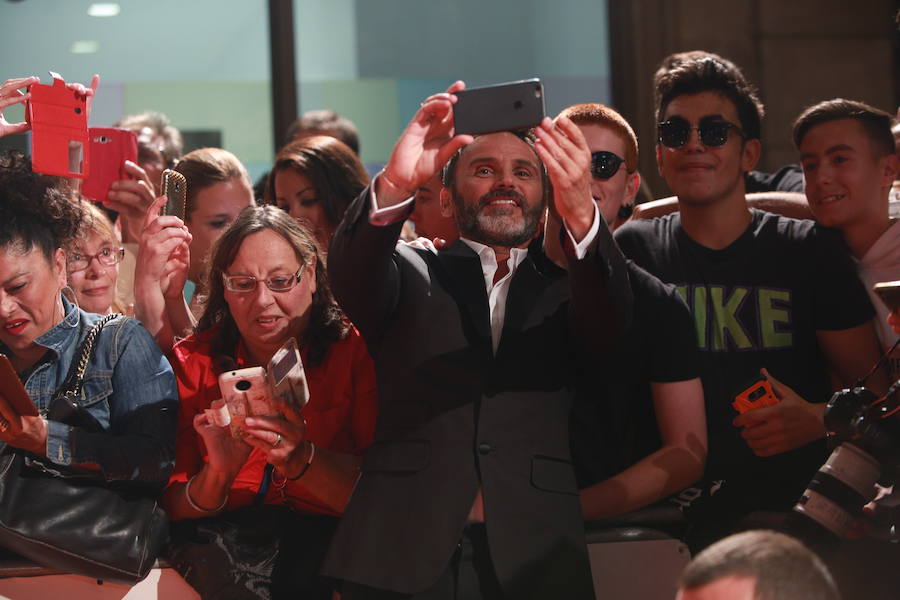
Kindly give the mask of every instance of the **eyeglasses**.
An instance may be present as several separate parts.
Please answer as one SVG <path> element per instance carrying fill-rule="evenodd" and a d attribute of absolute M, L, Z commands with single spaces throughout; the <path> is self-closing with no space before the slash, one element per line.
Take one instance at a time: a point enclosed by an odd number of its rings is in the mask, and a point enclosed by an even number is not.
<path fill-rule="evenodd" d="M 591 153 L 591 172 L 592 176 L 598 179 L 606 180 L 616 175 L 625 159 L 611 152 L 605 151 L 599 151 Z"/>
<path fill-rule="evenodd" d="M 225 288 L 231 292 L 242 293 L 249 293 L 255 291 L 258 286 L 259 280 L 252 276 L 230 276 L 223 274 L 223 280 Z M 280 275 L 268 278 L 264 280 L 266 287 L 273 292 L 285 292 L 291 290 L 300 282 L 303 266 L 301 266 L 294 275 Z"/>
<path fill-rule="evenodd" d="M 125 253 L 125 249 L 121 247 L 117 248 L 109 247 L 104 247 L 96 254 L 92 255 L 75 252 L 67 253 L 67 271 L 71 273 L 87 269 L 92 260 L 96 258 L 101 265 L 108 266 L 113 266 L 119 263 L 124 259 Z"/>
<path fill-rule="evenodd" d="M 698 126 L 693 126 L 685 119 L 678 117 L 673 117 L 658 124 L 658 141 L 663 145 L 669 148 L 681 148 L 687 143 L 692 129 L 697 129 L 701 143 L 708 147 L 719 147 L 727 143 L 729 130 L 735 130 L 742 138 L 746 137 L 741 128 L 729 122 L 717 117 L 705 117 L 701 119 Z"/>

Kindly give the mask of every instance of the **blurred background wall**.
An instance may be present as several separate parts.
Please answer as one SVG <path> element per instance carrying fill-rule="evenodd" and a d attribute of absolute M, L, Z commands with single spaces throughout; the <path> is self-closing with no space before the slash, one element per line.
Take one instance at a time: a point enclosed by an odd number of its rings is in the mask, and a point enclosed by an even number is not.
<path fill-rule="evenodd" d="M 353 120 L 360 129 L 363 162 L 373 171 L 385 161 L 396 138 L 423 98 L 462 78 L 471 86 L 531 77 L 544 79 L 548 112 L 552 115 L 571 103 L 593 101 L 611 103 L 633 123 L 641 142 L 641 169 L 657 197 L 669 193 L 656 175 L 651 77 L 661 59 L 670 52 L 699 49 L 720 53 L 738 63 L 759 87 L 767 110 L 762 168 L 773 170 L 796 159 L 789 138 L 789 122 L 808 104 L 838 95 L 863 100 L 894 113 L 900 103 L 900 39 L 894 17 L 900 7 L 898 0 L 494 0 L 270 0 L 289 3 L 293 12 L 294 56 L 298 112 L 328 107 Z M 90 125 L 108 126 L 122 116 L 151 108 L 165 113 L 186 135 L 188 148 L 218 144 L 236 153 L 255 176 L 267 169 L 284 132 L 273 132 L 268 0 L 118 0 L 116 16 L 89 16 L 93 2 L 86 0 L 0 0 L 0 80 L 34 74 L 49 82 L 48 71 L 57 71 L 68 81 L 88 82 L 93 72 L 102 75 Z M 27 147 L 27 136 L 11 136 L 0 144 Z M 6 109 L 8 120 L 21 120 L 21 107 Z"/>

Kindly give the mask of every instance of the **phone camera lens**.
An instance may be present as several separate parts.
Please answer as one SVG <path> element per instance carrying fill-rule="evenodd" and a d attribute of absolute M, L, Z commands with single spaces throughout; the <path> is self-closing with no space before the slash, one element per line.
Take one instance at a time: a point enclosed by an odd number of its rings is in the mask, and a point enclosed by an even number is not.
<path fill-rule="evenodd" d="M 252 387 L 252 382 L 243 379 L 236 382 L 235 387 L 238 391 L 246 392 L 248 390 Z"/>
<path fill-rule="evenodd" d="M 523 106 L 523 102 L 520 100 L 516 100 L 514 103 L 514 109 L 521 109 Z"/>

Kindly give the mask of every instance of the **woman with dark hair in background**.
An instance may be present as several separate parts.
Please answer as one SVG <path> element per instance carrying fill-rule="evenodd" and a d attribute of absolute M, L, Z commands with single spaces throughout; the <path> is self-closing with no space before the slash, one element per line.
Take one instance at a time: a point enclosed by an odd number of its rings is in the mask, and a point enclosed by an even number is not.
<path fill-rule="evenodd" d="M 173 520 L 198 519 L 226 512 L 223 518 L 240 533 L 242 526 L 257 531 L 263 528 L 247 511 L 263 516 L 263 505 L 287 506 L 291 509 L 278 516 L 276 528 L 282 543 L 300 544 L 283 573 L 277 565 L 271 581 L 273 588 L 288 589 L 300 597 L 330 597 L 330 591 L 317 577 L 318 567 L 357 478 L 361 453 L 373 442 L 376 398 L 373 366 L 361 337 L 345 318 L 332 297 L 318 246 L 303 226 L 273 206 L 246 208 L 213 247 L 209 275 L 209 297 L 195 334 L 176 344 L 171 355 L 182 399 L 175 472 L 162 501 Z M 309 385 L 309 402 L 300 414 L 299 408 L 276 401 L 279 417 L 248 417 L 244 423 L 244 436 L 240 439 L 211 421 L 206 409 L 222 407 L 217 378 L 225 370 L 267 365 L 276 351 L 291 339 L 297 340 Z M 225 569 L 224 577 L 234 577 L 237 588 L 247 587 L 240 576 Z M 200 565 L 191 563 L 193 578 L 208 577 Z M 221 564 L 209 559 L 204 564 L 215 571 Z M 232 510 L 255 506 L 232 516 Z M 295 579 L 286 584 L 281 576 Z"/>
<path fill-rule="evenodd" d="M 266 183 L 265 198 L 266 203 L 273 204 L 286 211 L 293 217 L 302 221 L 314 234 L 321 249 L 326 251 L 332 235 L 349 205 L 368 184 L 368 175 L 358 157 L 347 145 L 333 137 L 325 136 L 315 136 L 300 139 L 285 146 L 276 156 L 275 163 Z"/>

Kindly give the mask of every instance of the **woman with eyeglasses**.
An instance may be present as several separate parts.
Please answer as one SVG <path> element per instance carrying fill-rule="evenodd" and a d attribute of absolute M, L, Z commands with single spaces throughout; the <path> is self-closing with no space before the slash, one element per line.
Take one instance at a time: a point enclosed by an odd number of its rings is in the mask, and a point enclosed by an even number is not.
<path fill-rule="evenodd" d="M 85 218 L 83 205 L 70 199 L 67 192 L 57 189 L 55 179 L 33 173 L 21 153 L 0 156 L 0 353 L 6 355 L 40 414 L 36 416 L 18 415 L 0 392 L 0 443 L 26 451 L 49 468 L 62 471 L 73 470 L 100 483 L 139 482 L 154 492 L 160 492 L 174 464 L 177 403 L 177 387 L 170 365 L 144 328 L 136 320 L 118 316 L 107 322 L 97 336 L 85 372 L 78 416 L 90 416 L 73 425 L 58 413 L 54 395 L 66 385 L 82 344 L 101 316 L 86 311 L 66 298 L 67 272 L 71 267 L 62 245 L 75 236 Z M 104 256 L 102 247 L 91 247 L 86 253 Z"/>
<path fill-rule="evenodd" d="M 85 213 L 85 219 L 78 233 L 66 243 L 66 268 L 68 285 L 72 290 L 79 306 L 85 311 L 104 315 L 111 313 L 127 314 L 129 307 L 124 306 L 117 298 L 117 284 L 119 265 L 124 257 L 125 251 L 118 240 L 113 226 L 104 212 L 91 202 L 82 201 L 81 205 Z"/>
<path fill-rule="evenodd" d="M 301 531 L 303 553 L 281 559 L 292 561 L 288 575 L 299 578 L 288 585 L 296 597 L 330 597 L 330 588 L 315 576 L 337 520 L 357 479 L 361 453 L 372 443 L 376 410 L 374 370 L 363 341 L 338 308 L 330 292 L 323 259 L 311 234 L 287 213 L 272 206 L 245 208 L 213 247 L 208 274 L 209 296 L 195 333 L 174 346 L 172 357 L 182 399 L 175 471 L 162 501 L 172 520 L 199 519 L 219 515 L 232 525 L 242 509 L 257 511 L 272 506 L 289 507 L 279 521 L 278 532 Z M 232 437 L 229 427 L 217 425 L 207 410 L 223 407 L 217 378 L 225 371 L 256 366 L 266 367 L 275 352 L 292 338 L 299 345 L 309 388 L 309 403 L 301 410 L 284 403 L 275 403 L 279 417 L 246 417 L 243 438 Z M 188 581 L 194 584 L 204 565 L 191 563 Z M 282 570 L 266 585 L 285 586 Z M 214 560 L 205 562 L 211 571 L 218 567 Z"/>

